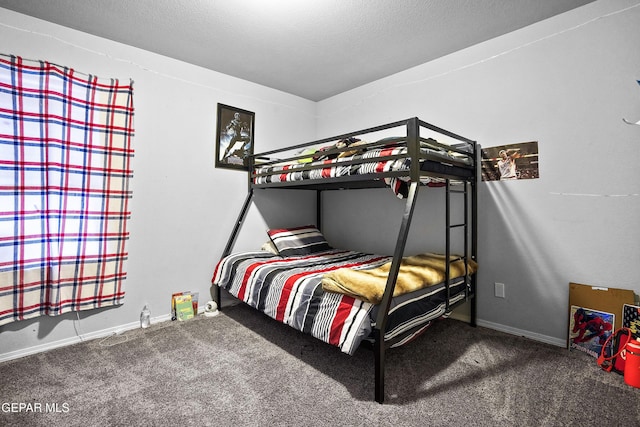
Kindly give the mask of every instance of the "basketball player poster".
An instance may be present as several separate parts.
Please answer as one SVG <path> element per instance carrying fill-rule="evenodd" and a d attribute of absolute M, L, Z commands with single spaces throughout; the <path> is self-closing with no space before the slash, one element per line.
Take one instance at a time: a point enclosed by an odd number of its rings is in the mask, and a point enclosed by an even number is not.
<path fill-rule="evenodd" d="M 484 148 L 481 149 L 482 171 L 482 181 L 501 181 L 525 179 L 534 179 L 539 178 L 538 159 L 538 142 L 535 141 Z"/>

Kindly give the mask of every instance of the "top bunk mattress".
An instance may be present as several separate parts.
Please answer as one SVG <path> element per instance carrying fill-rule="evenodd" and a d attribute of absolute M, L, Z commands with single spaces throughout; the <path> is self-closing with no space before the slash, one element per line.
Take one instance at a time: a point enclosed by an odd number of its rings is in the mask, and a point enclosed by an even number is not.
<path fill-rule="evenodd" d="M 418 164 L 419 178 L 421 184 L 442 185 L 447 178 L 469 180 L 475 177 L 475 142 L 419 121 L 418 134 L 408 131 L 408 121 L 395 123 L 340 136 L 335 140 L 331 138 L 294 147 L 277 150 L 254 156 L 254 166 L 251 176 L 251 185 L 259 188 L 284 186 L 325 185 L 329 182 L 337 183 L 339 189 L 349 182 L 375 181 L 375 184 L 362 186 L 385 186 L 398 187 L 397 181 L 407 182 L 411 181 L 411 166 L 414 161 Z M 404 130 L 406 135 L 396 136 L 383 136 L 391 132 L 400 132 Z M 394 190 L 399 197 L 403 196 Z"/>

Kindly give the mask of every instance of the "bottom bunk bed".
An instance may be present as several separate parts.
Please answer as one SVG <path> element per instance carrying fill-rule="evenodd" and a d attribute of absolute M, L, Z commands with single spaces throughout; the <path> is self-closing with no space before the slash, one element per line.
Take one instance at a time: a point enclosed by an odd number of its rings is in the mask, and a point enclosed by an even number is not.
<path fill-rule="evenodd" d="M 339 347 L 342 352 L 352 355 L 363 342 L 375 343 L 376 322 L 393 257 L 331 248 L 318 230 L 311 226 L 292 229 L 269 230 L 269 234 L 279 247 L 267 243 L 262 251 L 234 253 L 222 258 L 217 264 L 212 277 L 213 292 L 220 306 L 220 289 L 225 289 L 232 295 L 252 307 L 279 321 L 329 344 Z M 470 278 L 478 268 L 475 261 L 452 255 L 449 263 L 445 262 L 445 256 L 440 254 L 423 253 L 402 258 L 393 295 L 388 312 L 383 340 L 385 347 L 395 347 L 408 343 L 428 328 L 434 320 L 449 314 L 453 307 L 467 299 L 472 292 Z M 291 234 L 308 236 L 298 246 L 292 245 Z M 315 236 L 311 245 L 308 237 Z M 378 395 L 377 400 L 382 404 L 382 397 Z M 277 236 L 287 236 L 279 240 Z"/>

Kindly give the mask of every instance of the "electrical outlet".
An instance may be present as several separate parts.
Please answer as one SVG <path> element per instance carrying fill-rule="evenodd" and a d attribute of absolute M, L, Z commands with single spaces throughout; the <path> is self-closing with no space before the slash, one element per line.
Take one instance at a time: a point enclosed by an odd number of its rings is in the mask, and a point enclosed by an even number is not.
<path fill-rule="evenodd" d="M 494 284 L 495 296 L 499 298 L 505 298 L 505 285 L 502 283 L 495 282 Z"/>

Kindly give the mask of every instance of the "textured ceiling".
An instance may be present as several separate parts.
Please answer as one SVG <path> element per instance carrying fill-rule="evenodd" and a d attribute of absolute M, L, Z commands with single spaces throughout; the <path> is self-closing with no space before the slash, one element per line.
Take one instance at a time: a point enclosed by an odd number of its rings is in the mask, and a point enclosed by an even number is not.
<path fill-rule="evenodd" d="M 0 0 L 1 7 L 187 62 L 316 101 L 320 100 L 529 25 L 588 3 L 592 0 L 241 0 Z"/>

